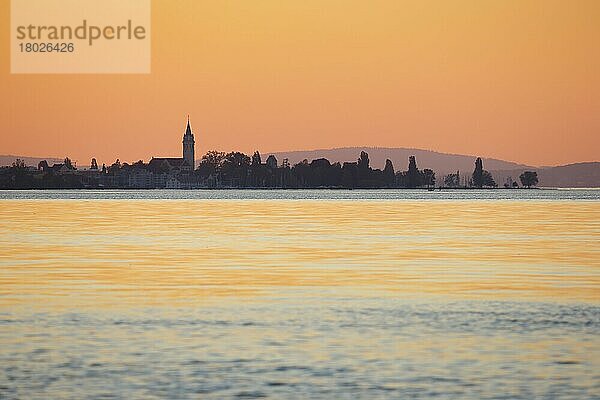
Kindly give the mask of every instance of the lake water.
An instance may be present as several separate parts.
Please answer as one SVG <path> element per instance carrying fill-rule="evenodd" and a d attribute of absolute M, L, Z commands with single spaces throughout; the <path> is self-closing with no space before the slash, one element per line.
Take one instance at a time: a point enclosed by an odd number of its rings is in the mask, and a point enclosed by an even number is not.
<path fill-rule="evenodd" d="M 571 399 L 600 398 L 600 190 L 390 191 L 236 191 L 151 191 L 0 191 L 0 399 L 92 398 L 96 399 L 295 398 L 394 398 Z"/>

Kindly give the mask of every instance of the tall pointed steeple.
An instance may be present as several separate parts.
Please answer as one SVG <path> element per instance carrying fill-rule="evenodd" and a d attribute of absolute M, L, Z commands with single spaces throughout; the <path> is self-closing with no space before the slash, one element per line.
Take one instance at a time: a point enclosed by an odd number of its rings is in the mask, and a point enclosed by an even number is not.
<path fill-rule="evenodd" d="M 183 136 L 183 142 L 182 140 L 183 148 L 183 157 L 184 161 L 188 164 L 188 168 L 189 168 L 193 171 L 195 168 L 195 143 L 194 136 L 191 129 L 190 118 L 188 113 L 188 118 L 187 123 L 186 130 Z"/>
<path fill-rule="evenodd" d="M 185 133 L 185 135 L 192 135 L 191 127 L 190 122 L 190 117 L 188 113 L 187 125 Z"/>

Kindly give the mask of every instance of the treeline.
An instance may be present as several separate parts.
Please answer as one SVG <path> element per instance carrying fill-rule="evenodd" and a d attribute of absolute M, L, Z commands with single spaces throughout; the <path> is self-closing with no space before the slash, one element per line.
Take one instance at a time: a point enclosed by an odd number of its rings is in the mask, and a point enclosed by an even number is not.
<path fill-rule="evenodd" d="M 95 181 L 90 181 L 89 175 L 77 170 L 71 163 L 70 159 L 67 157 L 58 169 L 47 171 L 43 171 L 38 167 L 27 166 L 23 160 L 19 159 L 15 160 L 10 167 L 0 167 L 0 189 L 80 189 L 95 185 Z"/>
<path fill-rule="evenodd" d="M 325 158 L 321 158 L 310 161 L 304 160 L 292 166 L 285 159 L 280 166 L 274 156 L 270 155 L 264 164 L 259 152 L 255 152 L 252 157 L 238 152 L 227 153 L 212 151 L 202 157 L 200 164 L 195 172 L 200 180 L 209 182 L 213 180 L 213 185 L 227 187 L 279 187 L 302 188 L 407 188 L 434 187 L 436 180 L 434 171 L 430 169 L 418 170 L 414 155 L 409 158 L 408 170 L 395 172 L 392 161 L 388 159 L 383 170 L 371 168 L 368 154 L 363 151 L 356 162 L 331 162 Z"/>
<path fill-rule="evenodd" d="M 436 173 L 430 169 L 418 169 L 416 157 L 410 155 L 406 170 L 395 171 L 392 161 L 387 158 L 384 169 L 375 169 L 370 166 L 369 155 L 363 151 L 355 162 L 331 162 L 324 158 L 306 160 L 290 166 L 287 158 L 281 163 L 271 154 L 264 163 L 258 150 L 251 157 L 238 151 L 229 153 L 210 151 L 202 157 L 195 171 L 181 169 L 167 161 L 160 163 L 145 163 L 141 161 L 130 164 L 117 161 L 111 165 L 99 168 L 94 158 L 89 169 L 78 170 L 68 158 L 63 163 L 50 166 L 43 160 L 37 167 L 29 167 L 19 160 L 15 161 L 12 166 L 0 168 L 0 189 L 91 188 L 156 188 L 179 189 L 210 188 L 406 188 L 436 188 Z M 477 157 L 473 173 L 462 177 L 459 172 L 446 175 L 438 186 L 450 188 L 491 188 L 498 187 L 490 172 L 485 170 L 481 159 Z M 537 173 L 528 171 L 519 176 L 523 186 L 530 187 L 537 184 Z M 517 183 L 512 181 L 504 187 L 517 187 Z"/>

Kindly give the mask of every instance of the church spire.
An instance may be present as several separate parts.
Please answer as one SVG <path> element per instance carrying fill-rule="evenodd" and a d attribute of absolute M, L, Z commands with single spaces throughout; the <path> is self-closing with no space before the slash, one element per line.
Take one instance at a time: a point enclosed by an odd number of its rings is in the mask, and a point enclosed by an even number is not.
<path fill-rule="evenodd" d="M 192 132 L 189 114 L 188 113 L 188 117 L 187 124 L 185 134 L 184 134 L 182 143 L 183 145 L 183 157 L 188 167 L 192 172 L 195 168 L 195 143 L 194 136 Z"/>
<path fill-rule="evenodd" d="M 190 122 L 190 117 L 188 113 L 187 125 L 185 135 L 192 135 L 191 127 Z"/>

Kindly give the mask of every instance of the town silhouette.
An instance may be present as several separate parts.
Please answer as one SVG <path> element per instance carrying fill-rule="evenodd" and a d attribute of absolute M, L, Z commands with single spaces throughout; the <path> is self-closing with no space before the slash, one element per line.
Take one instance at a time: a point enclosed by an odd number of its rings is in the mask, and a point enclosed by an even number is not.
<path fill-rule="evenodd" d="M 490 171 L 485 171 L 481 157 L 475 159 L 473 172 L 462 175 L 460 171 L 448 174 L 438 181 L 435 171 L 427 168 L 419 170 L 415 156 L 409 156 L 407 171 L 396 171 L 391 160 L 387 159 L 383 170 L 371 168 L 368 152 L 361 151 L 356 162 L 330 162 L 327 158 L 306 159 L 291 166 L 287 158 L 280 161 L 272 154 L 264 160 L 257 150 L 252 156 L 236 151 L 228 152 L 208 151 L 196 166 L 195 153 L 195 140 L 189 116 L 182 140 L 182 157 L 153 157 L 147 164 L 141 160 L 131 164 L 117 160 L 112 164 L 99 166 L 95 158 L 91 159 L 90 168 L 79 169 L 68 157 L 63 162 L 50 165 L 44 160 L 36 166 L 27 166 L 21 159 L 16 159 L 11 166 L 0 168 L 0 189 L 130 189 L 277 188 L 306 189 L 325 188 L 356 189 L 424 188 L 431 190 L 435 188 L 467 189 L 476 188 L 499 188 Z M 519 177 L 522 187 L 529 188 L 538 184 L 537 171 L 525 171 Z M 509 176 L 503 188 L 518 188 L 519 184 Z"/>

